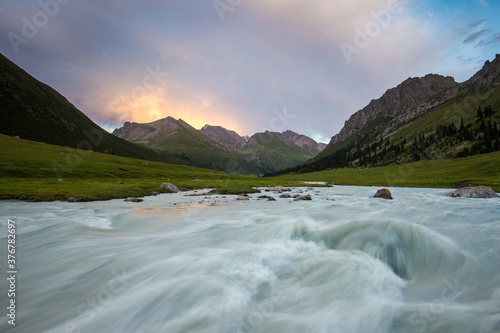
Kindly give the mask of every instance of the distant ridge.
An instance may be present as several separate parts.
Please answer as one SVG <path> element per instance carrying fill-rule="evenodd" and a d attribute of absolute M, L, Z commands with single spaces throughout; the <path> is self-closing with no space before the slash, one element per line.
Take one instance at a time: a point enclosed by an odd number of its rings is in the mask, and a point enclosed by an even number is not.
<path fill-rule="evenodd" d="M 262 174 L 276 171 L 299 165 L 318 154 L 327 145 L 318 143 L 309 137 L 290 131 L 286 131 L 282 133 L 272 132 L 257 133 L 247 139 L 232 131 L 219 126 L 205 125 L 199 131 L 181 119 L 176 120 L 170 116 L 156 121 L 142 124 L 126 122 L 123 127 L 116 129 L 112 134 L 127 140 L 156 150 L 161 153 L 166 153 L 183 160 L 185 164 L 217 169 L 228 172 Z"/>

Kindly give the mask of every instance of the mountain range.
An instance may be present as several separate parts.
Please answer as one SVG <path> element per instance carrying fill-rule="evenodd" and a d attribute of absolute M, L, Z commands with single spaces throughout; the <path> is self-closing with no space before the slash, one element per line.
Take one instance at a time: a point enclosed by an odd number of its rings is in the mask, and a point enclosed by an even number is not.
<path fill-rule="evenodd" d="M 199 131 L 181 119 L 168 117 L 149 123 L 136 123 L 126 122 L 123 127 L 116 129 L 113 134 L 130 142 L 142 145 L 163 154 L 174 156 L 181 160 L 186 164 L 202 167 L 216 169 L 233 173 L 243 173 L 262 174 L 300 165 L 317 154 L 326 147 L 326 144 L 318 143 L 309 137 L 289 131 L 281 133 L 268 131 L 261 133 L 257 133 L 250 137 L 242 137 L 234 131 L 218 126 L 205 125 Z"/>
<path fill-rule="evenodd" d="M 380 166 L 390 164 L 402 164 L 428 159 L 463 157 L 500 150 L 500 111 L 500 54 L 492 61 L 486 61 L 483 67 L 467 81 L 458 84 L 452 77 L 431 74 L 418 78 L 409 78 L 394 88 L 388 90 L 378 99 L 373 100 L 365 107 L 352 115 L 346 122 L 338 134 L 334 135 L 326 148 L 302 166 L 286 170 L 279 173 L 296 172 L 308 172 L 334 168 L 359 166 L 366 167 Z"/>
<path fill-rule="evenodd" d="M 276 174 L 292 172 L 302 173 L 334 168 L 355 167 L 370 167 L 394 164 L 404 164 L 422 160 L 463 157 L 500 150 L 500 55 L 485 63 L 481 70 L 465 82 L 457 83 L 453 78 L 432 74 L 417 78 L 410 78 L 385 93 L 351 116 L 338 134 L 334 135 L 326 147 L 310 138 L 290 131 L 257 133 L 245 138 L 234 131 L 218 126 L 205 125 L 199 131 L 183 120 L 169 117 L 145 124 L 127 122 L 111 135 L 92 121 L 55 90 L 37 80 L 0 54 L 0 133 L 46 143 L 147 160 L 202 167 L 225 171 L 235 174 Z"/>

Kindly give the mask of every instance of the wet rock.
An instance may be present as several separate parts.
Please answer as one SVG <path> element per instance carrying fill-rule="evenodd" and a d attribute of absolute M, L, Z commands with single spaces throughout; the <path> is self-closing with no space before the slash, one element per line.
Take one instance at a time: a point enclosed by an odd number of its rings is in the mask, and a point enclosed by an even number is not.
<path fill-rule="evenodd" d="M 249 199 L 248 195 L 244 194 L 240 195 L 235 199 L 238 200 L 249 200 Z"/>
<path fill-rule="evenodd" d="M 282 195 L 281 193 L 280 198 L 291 198 L 291 195 L 287 193 L 283 194 Z"/>
<path fill-rule="evenodd" d="M 82 202 L 84 201 L 82 198 L 78 198 L 71 196 L 69 197 L 68 197 L 67 201 L 70 202 Z"/>
<path fill-rule="evenodd" d="M 295 199 L 300 197 L 300 194 L 297 194 L 292 197 Z"/>
<path fill-rule="evenodd" d="M 474 187 L 466 187 L 458 189 L 451 193 L 452 198 L 453 197 L 457 197 L 476 198 L 495 198 L 499 196 L 494 192 L 492 188 L 487 186 L 476 186 Z"/>
<path fill-rule="evenodd" d="M 157 196 L 159 193 L 156 191 L 152 191 L 151 194 L 153 196 Z"/>
<path fill-rule="evenodd" d="M 268 199 L 268 201 L 276 201 L 276 199 L 274 199 L 274 197 L 266 195 L 265 195 L 258 196 L 258 199 Z"/>
<path fill-rule="evenodd" d="M 144 199 L 140 198 L 129 197 L 124 200 L 126 202 L 142 202 L 143 200 Z"/>
<path fill-rule="evenodd" d="M 387 189 L 386 188 L 378 190 L 374 196 L 375 198 L 392 199 L 392 195 L 390 191 Z"/>
<path fill-rule="evenodd" d="M 300 196 L 294 199 L 294 201 L 307 201 L 312 200 L 311 196 L 309 195 L 304 195 Z"/>
<path fill-rule="evenodd" d="M 180 191 L 177 186 L 176 186 L 171 183 L 167 182 L 166 182 L 160 185 L 161 190 L 162 189 L 169 193 L 176 193 Z"/>

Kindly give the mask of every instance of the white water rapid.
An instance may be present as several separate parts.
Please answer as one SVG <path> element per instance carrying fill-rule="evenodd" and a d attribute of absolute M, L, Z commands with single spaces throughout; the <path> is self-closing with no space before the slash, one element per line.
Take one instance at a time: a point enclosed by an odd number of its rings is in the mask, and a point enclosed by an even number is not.
<path fill-rule="evenodd" d="M 184 196 L 190 193 L 164 194 L 134 204 L 118 200 L 82 203 L 51 202 L 47 203 L 0 201 L 0 269 L 1 332 L 118 332 L 190 332 L 237 333 L 241 332 L 382 333 L 413 333 L 434 332 L 487 333 L 500 332 L 500 199 L 472 199 L 447 197 L 444 189 L 391 188 L 394 200 L 373 199 L 376 187 L 338 187 L 309 189 L 312 201 L 294 201 L 269 192 L 277 201 L 257 200 L 257 193 L 248 201 L 235 201 L 236 196 Z M 16 326 L 8 324 L 7 240 L 9 219 L 16 222 Z"/>

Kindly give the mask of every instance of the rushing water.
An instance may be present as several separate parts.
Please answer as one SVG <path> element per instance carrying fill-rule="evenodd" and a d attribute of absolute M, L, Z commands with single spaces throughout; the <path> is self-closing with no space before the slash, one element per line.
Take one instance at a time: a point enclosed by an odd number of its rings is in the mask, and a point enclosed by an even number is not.
<path fill-rule="evenodd" d="M 235 201 L 235 196 L 188 197 L 183 193 L 146 197 L 143 203 L 128 203 L 121 200 L 84 203 L 28 203 L 13 201 L 0 202 L 0 252 L 6 254 L 7 219 L 15 220 L 17 227 L 16 327 L 9 325 L 4 314 L 0 320 L 0 332 L 31 332 L 340 332 L 500 332 L 500 199 L 471 199 L 446 197 L 446 189 L 391 188 L 394 200 L 373 199 L 376 187 L 335 187 L 309 190 L 314 200 L 293 202 L 270 192 L 278 201 L 257 200 L 257 194 L 248 201 Z M 8 283 L 4 277 L 0 283 L 1 306 L 6 314 Z M 2 254 L 0 266 L 6 276 L 7 256 Z"/>

